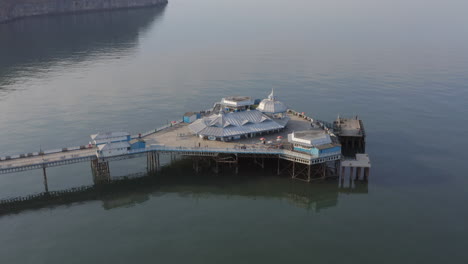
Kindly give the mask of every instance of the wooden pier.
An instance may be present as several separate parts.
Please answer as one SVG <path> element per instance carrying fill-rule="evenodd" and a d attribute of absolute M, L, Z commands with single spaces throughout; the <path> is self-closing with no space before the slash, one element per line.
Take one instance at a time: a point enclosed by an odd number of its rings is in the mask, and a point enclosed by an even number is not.
<path fill-rule="evenodd" d="M 109 183 L 111 178 L 111 169 L 108 162 L 146 156 L 148 173 L 157 173 L 161 168 L 160 155 L 166 155 L 193 158 L 195 172 L 199 170 L 201 162 L 205 160 L 218 172 L 225 165 L 238 169 L 240 159 L 252 159 L 259 167 L 265 167 L 265 160 L 269 161 L 270 166 L 277 166 L 277 174 L 287 174 L 293 179 L 309 182 L 315 179 L 324 179 L 328 177 L 338 177 L 345 167 L 356 167 L 343 162 L 343 153 L 329 153 L 318 156 L 311 155 L 293 150 L 292 146 L 287 139 L 288 135 L 294 131 L 309 130 L 313 124 L 327 130 L 335 125 L 322 121 L 315 120 L 303 113 L 288 110 L 289 123 L 284 130 L 273 133 L 228 142 L 204 140 L 192 134 L 186 123 L 177 122 L 135 137 L 143 139 L 146 143 L 146 147 L 142 149 L 129 150 L 125 155 L 102 157 L 97 156 L 95 146 L 84 146 L 32 153 L 25 155 L 8 156 L 0 158 L 0 174 L 12 173 L 42 168 L 44 181 L 44 191 L 49 192 L 48 187 L 46 169 L 50 167 L 59 166 L 82 162 L 90 162 L 93 176 L 93 180 L 96 185 Z M 365 134 L 363 128 L 362 121 L 357 119 L 340 119 L 339 124 L 335 123 L 336 133 L 344 143 L 355 149 L 357 153 L 363 153 L 365 148 Z M 366 181 L 369 174 L 370 164 L 364 168 Z M 349 143 L 348 137 L 356 137 L 361 139 L 352 142 L 359 143 Z M 265 140 L 260 140 L 261 136 Z"/>

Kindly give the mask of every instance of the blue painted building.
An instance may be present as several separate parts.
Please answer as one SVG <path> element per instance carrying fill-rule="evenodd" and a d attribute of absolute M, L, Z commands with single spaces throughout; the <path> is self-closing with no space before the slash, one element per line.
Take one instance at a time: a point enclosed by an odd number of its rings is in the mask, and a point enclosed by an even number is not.
<path fill-rule="evenodd" d="M 146 148 L 146 143 L 143 139 L 139 138 L 135 138 L 137 139 L 134 139 L 129 142 L 130 144 L 130 149 L 133 150 L 138 149 L 142 149 Z"/>
<path fill-rule="evenodd" d="M 195 121 L 200 118 L 201 118 L 201 114 L 197 112 L 188 112 L 184 114 L 183 118 L 183 122 L 186 123 L 191 123 Z"/>
<path fill-rule="evenodd" d="M 288 141 L 293 144 L 293 150 L 303 152 L 317 157 L 321 157 L 333 155 L 341 154 L 341 146 L 338 142 L 338 139 L 334 136 L 332 136 L 324 130 L 320 128 L 313 128 L 310 130 L 304 131 L 294 132 L 288 135 Z"/>

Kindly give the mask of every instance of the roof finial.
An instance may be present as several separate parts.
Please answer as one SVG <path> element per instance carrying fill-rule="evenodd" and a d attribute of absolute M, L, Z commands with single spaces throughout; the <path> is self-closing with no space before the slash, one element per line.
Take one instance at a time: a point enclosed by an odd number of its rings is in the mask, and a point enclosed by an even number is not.
<path fill-rule="evenodd" d="M 276 97 L 274 95 L 274 90 L 272 87 L 272 90 L 269 96 L 267 97 L 271 100 L 276 100 Z"/>

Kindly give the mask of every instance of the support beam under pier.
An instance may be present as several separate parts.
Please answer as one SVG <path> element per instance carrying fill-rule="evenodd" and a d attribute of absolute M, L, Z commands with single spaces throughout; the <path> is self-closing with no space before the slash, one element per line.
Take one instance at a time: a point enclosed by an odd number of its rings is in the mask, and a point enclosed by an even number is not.
<path fill-rule="evenodd" d="M 159 158 L 159 153 L 157 152 L 148 152 L 147 155 L 147 167 L 148 173 L 152 173 L 157 171 L 160 169 Z"/>
<path fill-rule="evenodd" d="M 91 167 L 93 175 L 93 181 L 95 185 L 109 183 L 110 181 L 110 175 L 109 162 L 107 161 L 101 161 L 98 159 L 96 159 L 91 161 Z"/>
<path fill-rule="evenodd" d="M 48 188 L 48 184 L 46 171 L 46 167 L 44 164 L 43 169 L 43 181 L 46 194 L 47 193 L 49 192 Z"/>

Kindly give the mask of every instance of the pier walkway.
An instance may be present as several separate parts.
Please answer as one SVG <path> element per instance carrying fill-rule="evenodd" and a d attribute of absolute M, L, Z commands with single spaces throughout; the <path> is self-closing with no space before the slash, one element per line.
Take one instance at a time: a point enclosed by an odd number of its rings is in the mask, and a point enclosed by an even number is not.
<path fill-rule="evenodd" d="M 280 132 L 261 136 L 265 139 L 264 143 L 257 137 L 227 142 L 203 140 L 191 134 L 187 124 L 179 122 L 140 135 L 146 142 L 147 147 L 143 149 L 130 150 L 127 154 L 123 155 L 103 158 L 98 158 L 105 161 L 118 160 L 138 157 L 149 152 L 170 153 L 174 153 L 185 156 L 216 156 L 221 154 L 246 155 L 265 155 L 276 156 L 283 159 L 309 165 L 340 159 L 342 153 L 330 153 L 326 156 L 316 157 L 291 150 L 291 146 L 287 142 L 287 134 L 297 131 L 310 129 L 311 123 L 311 118 L 296 112 L 291 112 L 287 115 L 291 118 L 286 129 Z M 82 146 L 57 150 L 32 153 L 7 157 L 0 157 L 0 174 L 13 173 L 23 171 L 64 165 L 69 164 L 89 161 L 97 159 L 95 147 L 85 148 Z"/>

